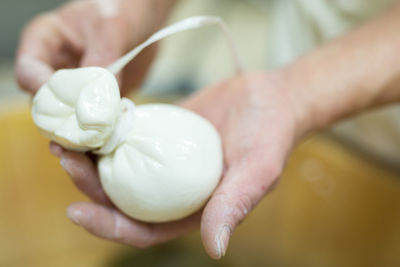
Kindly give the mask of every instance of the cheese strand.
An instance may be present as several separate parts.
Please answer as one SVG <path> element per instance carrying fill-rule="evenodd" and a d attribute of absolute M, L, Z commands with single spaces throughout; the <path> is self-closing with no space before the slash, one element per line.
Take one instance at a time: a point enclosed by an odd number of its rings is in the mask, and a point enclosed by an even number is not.
<path fill-rule="evenodd" d="M 237 50 L 229 32 L 228 28 L 221 18 L 214 16 L 198 16 L 194 17 L 190 17 L 162 29 L 151 36 L 143 43 L 136 47 L 109 66 L 108 67 L 109 71 L 116 75 L 118 73 L 145 48 L 158 41 L 172 35 L 185 31 L 212 25 L 216 25 L 220 27 L 224 35 L 231 54 L 236 74 L 240 73 L 242 69 Z M 104 155 L 110 153 L 115 150 L 118 145 L 124 142 L 133 126 L 134 122 L 134 112 L 135 106 L 133 102 L 128 99 L 122 99 L 122 103 L 121 114 L 116 124 L 113 132 L 104 145 L 93 153 Z"/>
<path fill-rule="evenodd" d="M 166 27 L 155 33 L 151 36 L 144 42 L 136 47 L 113 63 L 108 66 L 108 70 L 115 74 L 119 73 L 128 63 L 132 60 L 145 48 L 156 42 L 169 36 L 181 32 L 185 31 L 199 28 L 212 25 L 217 25 L 222 31 L 224 35 L 227 42 L 228 48 L 231 54 L 234 66 L 235 71 L 236 75 L 242 71 L 242 65 L 239 58 L 236 47 L 234 43 L 228 28 L 224 21 L 220 17 L 214 16 L 195 16 L 187 18 L 176 23 Z"/>
<path fill-rule="evenodd" d="M 118 119 L 114 127 L 113 131 L 108 139 L 100 149 L 94 151 L 95 154 L 106 155 L 114 151 L 120 144 L 124 142 L 129 135 L 134 126 L 135 116 L 135 106 L 134 102 L 126 98 L 122 98 L 121 103 L 121 111 Z"/>

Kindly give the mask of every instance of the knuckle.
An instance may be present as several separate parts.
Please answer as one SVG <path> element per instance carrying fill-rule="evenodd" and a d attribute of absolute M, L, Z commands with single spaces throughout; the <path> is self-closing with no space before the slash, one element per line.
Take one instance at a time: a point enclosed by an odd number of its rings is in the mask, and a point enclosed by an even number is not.
<path fill-rule="evenodd" d="M 23 33 L 44 24 L 51 23 L 55 22 L 54 21 L 54 13 L 52 12 L 46 12 L 36 15 L 25 27 Z"/>
<path fill-rule="evenodd" d="M 268 166 L 266 170 L 266 175 L 267 175 L 269 179 L 274 179 L 274 180 L 278 177 L 279 177 L 282 171 L 283 167 L 282 168 L 281 164 L 276 163 Z"/>
<path fill-rule="evenodd" d="M 23 74 L 21 63 L 19 59 L 18 58 L 16 62 L 15 73 L 15 78 L 20 88 L 24 90 L 27 90 L 26 78 L 25 77 L 24 72 Z"/>
<path fill-rule="evenodd" d="M 249 193 L 244 193 L 232 195 L 224 191 L 219 191 L 212 197 L 221 203 L 219 204 L 224 207 L 223 211 L 225 216 L 230 221 L 229 223 L 233 228 L 237 225 L 241 223 L 248 214 L 254 207 L 254 202 L 252 198 Z"/>
<path fill-rule="evenodd" d="M 136 247 L 144 249 L 144 248 L 148 248 L 156 244 L 157 243 L 155 230 L 153 225 L 149 225 L 147 231 L 145 231 L 145 234 L 141 235 L 141 237 L 137 240 L 136 241 Z"/>
<path fill-rule="evenodd" d="M 150 225 L 148 229 L 140 234 L 138 235 L 135 234 L 131 232 L 129 234 L 129 230 L 124 231 L 120 231 L 118 235 L 115 235 L 115 239 L 117 242 L 126 244 L 136 248 L 143 249 L 148 248 L 156 244 L 157 240 L 152 225 Z"/>
<path fill-rule="evenodd" d="M 240 224 L 250 211 L 252 210 L 253 206 L 253 202 L 249 195 L 245 194 L 244 194 L 240 196 L 239 197 L 236 202 L 235 208 L 236 210 L 235 215 L 236 213 L 236 217 L 235 219 L 237 224 Z"/>
<path fill-rule="evenodd" d="M 150 238 L 149 239 L 143 238 L 139 238 L 141 239 L 131 240 L 131 242 L 130 242 L 132 246 L 137 248 L 144 249 L 148 248 L 154 245 L 156 245 L 155 244 L 154 240 Z"/>

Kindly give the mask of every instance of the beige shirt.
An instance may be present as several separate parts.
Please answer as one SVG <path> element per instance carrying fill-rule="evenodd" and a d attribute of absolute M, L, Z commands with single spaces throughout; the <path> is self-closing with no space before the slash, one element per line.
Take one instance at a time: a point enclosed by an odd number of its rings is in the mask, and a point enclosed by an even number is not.
<path fill-rule="evenodd" d="M 350 30 L 354 27 L 380 13 L 390 4 L 397 0 L 218 0 L 182 0 L 169 22 L 193 15 L 211 14 L 221 16 L 229 25 L 245 66 L 248 70 L 272 68 L 285 65 L 291 62 L 301 55 L 316 48 L 317 46 Z M 232 65 L 221 33 L 216 28 L 208 28 L 178 35 L 163 41 L 161 53 L 147 86 L 150 90 L 144 90 L 150 93 L 164 92 L 168 94 L 172 92 L 187 93 L 228 76 L 232 71 Z M 400 123 L 398 119 L 400 115 L 400 107 L 391 107 L 349 120 L 334 127 L 333 132 L 343 140 L 382 160 L 396 164 L 400 163 Z"/>
<path fill-rule="evenodd" d="M 169 23 L 194 15 L 217 15 L 222 17 L 229 25 L 246 69 L 260 69 L 271 68 L 284 65 L 292 61 L 299 56 L 315 48 L 324 41 L 335 37 L 349 30 L 353 27 L 377 14 L 389 4 L 396 0 L 217 0 L 182 0 L 171 17 Z M 200 87 L 231 74 L 232 68 L 231 63 L 222 34 L 215 28 L 207 28 L 171 37 L 163 42 L 160 56 L 153 72 L 158 81 L 163 80 L 172 83 L 178 78 L 185 80 L 188 76 L 195 87 Z"/>

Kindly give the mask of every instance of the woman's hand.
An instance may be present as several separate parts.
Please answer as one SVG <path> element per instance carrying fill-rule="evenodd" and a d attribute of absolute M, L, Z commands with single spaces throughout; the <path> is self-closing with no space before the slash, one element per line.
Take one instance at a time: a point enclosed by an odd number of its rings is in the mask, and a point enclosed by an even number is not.
<path fill-rule="evenodd" d="M 36 17 L 26 28 L 22 34 L 16 60 L 16 76 L 20 87 L 31 93 L 36 92 L 48 79 L 55 70 L 62 68 L 74 68 L 82 66 L 106 66 L 117 59 L 129 50 L 144 40 L 162 24 L 174 0 L 83 0 L 71 2 L 55 10 Z M 121 89 L 123 93 L 128 89 L 138 86 L 144 78 L 155 53 L 155 47 L 150 47 L 143 52 L 131 63 L 125 69 L 119 78 L 122 85 Z M 127 72 L 130 75 L 122 75 Z"/>
<path fill-rule="evenodd" d="M 68 208 L 68 215 L 75 223 L 79 224 L 95 235 L 137 247 L 145 247 L 175 238 L 200 226 L 204 246 L 211 257 L 217 259 L 224 255 L 228 246 L 229 238 L 236 227 L 247 215 L 261 199 L 276 183 L 295 140 L 302 134 L 296 130 L 299 122 L 290 89 L 282 73 L 254 73 L 232 78 L 203 90 L 183 103 L 184 107 L 199 113 L 214 124 L 221 135 L 224 149 L 225 168 L 221 182 L 202 211 L 180 221 L 158 224 L 147 224 L 128 218 L 117 210 L 109 201 L 102 190 L 95 165 L 87 156 L 77 153 L 65 152 L 58 146 L 52 145 L 51 151 L 62 158 L 61 163 L 79 188 L 97 203 L 75 203 Z"/>

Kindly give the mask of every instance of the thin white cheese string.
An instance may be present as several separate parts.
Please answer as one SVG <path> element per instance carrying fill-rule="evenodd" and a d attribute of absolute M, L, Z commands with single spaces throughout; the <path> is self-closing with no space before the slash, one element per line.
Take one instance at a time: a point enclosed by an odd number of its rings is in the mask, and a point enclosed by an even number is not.
<path fill-rule="evenodd" d="M 164 28 L 150 36 L 146 41 L 139 45 L 110 65 L 108 66 L 108 70 L 115 74 L 119 73 L 126 65 L 140 53 L 143 49 L 152 44 L 171 35 L 188 30 L 195 29 L 211 25 L 215 25 L 219 26 L 223 33 L 227 42 L 227 44 L 231 54 L 234 66 L 235 71 L 236 75 L 242 71 L 242 65 L 238 55 L 237 50 L 230 33 L 228 28 L 226 24 L 220 17 L 214 16 L 193 16 L 185 19 Z"/>
<path fill-rule="evenodd" d="M 119 117 L 114 127 L 114 129 L 111 135 L 105 143 L 100 149 L 94 151 L 95 154 L 105 155 L 110 153 L 116 149 L 118 145 L 124 142 L 129 135 L 134 126 L 135 114 L 135 104 L 131 100 L 126 98 L 122 98 L 121 103 L 121 109 Z"/>
<path fill-rule="evenodd" d="M 227 42 L 227 44 L 231 54 L 236 75 L 242 71 L 242 65 L 240 62 L 236 47 L 232 39 L 228 28 L 221 18 L 214 16 L 197 16 L 195 17 L 190 17 L 160 30 L 152 35 L 146 41 L 139 45 L 110 65 L 108 66 L 108 70 L 115 75 L 119 72 L 145 48 L 154 43 L 171 35 L 188 30 L 195 29 L 211 25 L 215 25 L 219 26 L 223 33 Z M 105 144 L 99 149 L 93 152 L 95 153 L 103 155 L 111 153 L 118 145 L 125 141 L 134 125 L 134 114 L 135 104 L 130 100 L 123 97 L 121 104 L 121 113 L 113 132 Z"/>

